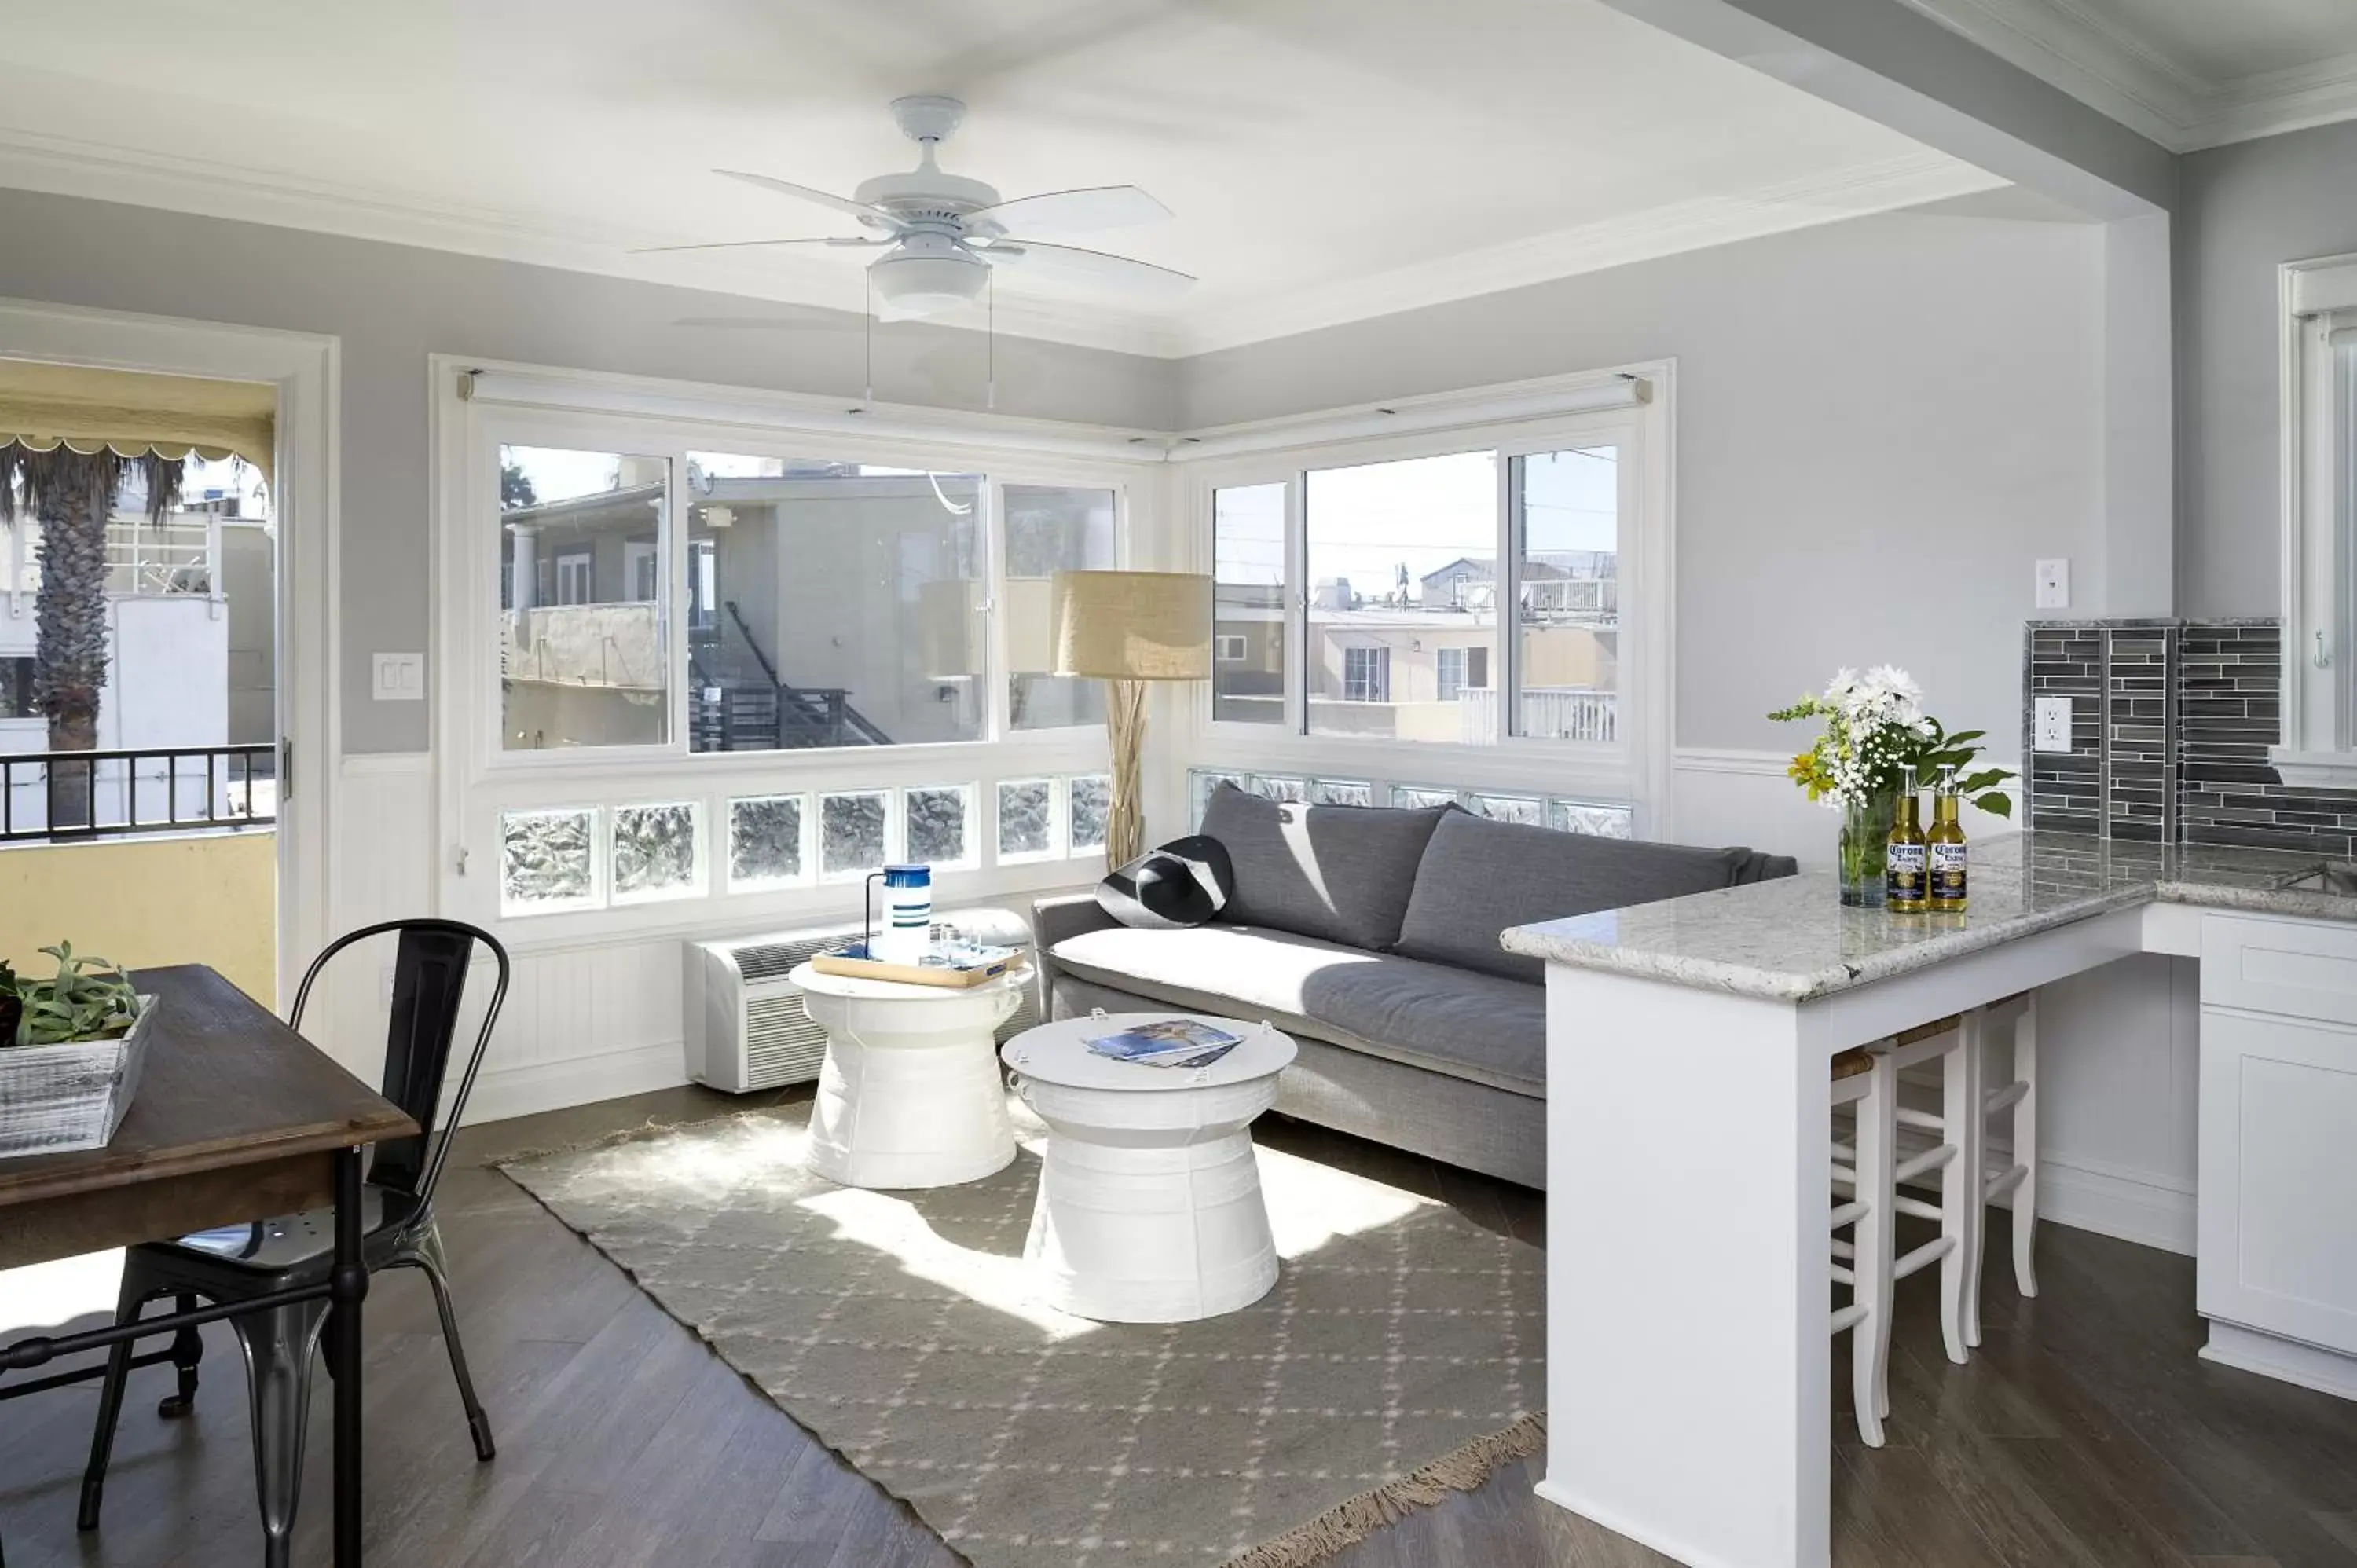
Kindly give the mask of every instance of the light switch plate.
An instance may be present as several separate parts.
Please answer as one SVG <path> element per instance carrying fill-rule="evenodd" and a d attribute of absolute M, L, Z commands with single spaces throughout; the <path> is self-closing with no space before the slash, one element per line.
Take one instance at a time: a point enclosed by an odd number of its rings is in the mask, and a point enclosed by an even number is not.
<path fill-rule="evenodd" d="M 2036 607 L 2042 609 L 2068 608 L 2071 601 L 2069 563 L 2067 559 L 2040 560 L 2036 564 Z"/>
<path fill-rule="evenodd" d="M 372 655 L 373 683 L 372 697 L 379 701 L 423 701 L 425 697 L 424 680 L 425 656 L 421 653 L 395 653 L 377 652 Z"/>
<path fill-rule="evenodd" d="M 2039 697 L 2034 700 L 2032 750 L 2042 753 L 2067 753 L 2072 750 L 2072 699 L 2069 697 Z"/>

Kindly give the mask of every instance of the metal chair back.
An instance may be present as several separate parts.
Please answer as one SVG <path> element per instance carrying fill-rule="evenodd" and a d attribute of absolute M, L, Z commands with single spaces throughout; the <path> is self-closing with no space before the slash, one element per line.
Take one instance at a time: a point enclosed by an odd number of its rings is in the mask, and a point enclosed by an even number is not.
<path fill-rule="evenodd" d="M 383 922 L 351 931 L 335 940 L 312 961 L 298 988 L 288 1023 L 298 1029 L 312 986 L 329 961 L 349 947 L 379 935 L 398 934 L 387 1045 L 381 1091 L 407 1113 L 422 1130 L 416 1136 L 377 1144 L 368 1178 L 371 1183 L 414 1197 L 422 1212 L 429 1207 L 451 1141 L 463 1115 L 511 983 L 511 962 L 502 945 L 487 932 L 460 921 L 421 918 Z M 497 962 L 497 982 L 450 1107 L 447 1127 L 438 1140 L 435 1135 L 474 949 L 479 942 Z"/>

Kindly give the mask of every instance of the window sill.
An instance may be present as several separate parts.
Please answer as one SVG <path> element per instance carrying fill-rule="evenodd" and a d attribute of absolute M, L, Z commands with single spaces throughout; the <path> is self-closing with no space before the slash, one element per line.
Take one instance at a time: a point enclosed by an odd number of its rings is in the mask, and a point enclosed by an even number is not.
<path fill-rule="evenodd" d="M 2357 791 L 2357 752 L 2332 752 L 2305 751 L 2280 746 L 2269 748 L 2268 762 L 2276 770 L 2283 786 L 2296 789 L 2320 789 Z"/>

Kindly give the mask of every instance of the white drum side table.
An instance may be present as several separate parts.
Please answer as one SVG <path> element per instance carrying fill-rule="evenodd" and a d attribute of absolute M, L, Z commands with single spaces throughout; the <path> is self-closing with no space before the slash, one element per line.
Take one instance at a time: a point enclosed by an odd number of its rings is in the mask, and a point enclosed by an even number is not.
<path fill-rule="evenodd" d="M 971 988 L 952 989 L 820 973 L 804 963 L 791 974 L 811 1017 L 827 1030 L 828 1043 L 810 1122 L 806 1164 L 813 1172 L 845 1186 L 872 1188 L 919 1188 L 963 1184 L 990 1176 L 1013 1161 L 1016 1148 L 993 1033 L 1017 1007 L 1027 969 Z"/>
<path fill-rule="evenodd" d="M 1166 1012 L 1068 1020 L 1025 1031 L 1001 1053 L 1017 1075 L 1017 1090 L 1050 1129 L 1026 1254 L 1044 1302 L 1078 1316 L 1114 1322 L 1185 1322 L 1239 1310 L 1272 1289 L 1279 1270 L 1249 1127 L 1275 1101 L 1279 1075 L 1297 1055 L 1292 1038 L 1262 1024 L 1186 1014 L 1244 1041 L 1208 1069 L 1163 1069 L 1097 1058 L 1083 1043 L 1145 1022 L 1178 1016 Z"/>

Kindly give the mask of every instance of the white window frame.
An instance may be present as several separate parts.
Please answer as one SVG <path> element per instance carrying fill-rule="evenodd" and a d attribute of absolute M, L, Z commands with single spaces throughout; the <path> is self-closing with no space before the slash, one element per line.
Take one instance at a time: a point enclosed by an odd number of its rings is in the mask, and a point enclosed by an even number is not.
<path fill-rule="evenodd" d="M 596 602 L 596 561 L 594 549 L 572 549 L 552 557 L 552 594 L 550 602 L 556 607 L 585 606 Z M 576 598 L 566 597 L 567 579 L 576 575 L 580 577 L 583 596 Z"/>
<path fill-rule="evenodd" d="M 663 603 L 664 596 L 659 546 L 640 541 L 625 541 L 623 547 L 623 572 L 624 588 L 631 602 Z M 653 581 L 646 585 L 650 590 L 642 598 L 640 594 L 641 580 L 651 570 Z"/>
<path fill-rule="evenodd" d="M 1456 700 L 1467 690 L 1472 689 L 1469 682 L 1471 648 L 1467 645 L 1438 648 L 1435 652 L 1435 667 L 1437 700 L 1445 702 Z"/>
<path fill-rule="evenodd" d="M 1247 656 L 1247 638 L 1242 633 L 1219 633 L 1213 637 L 1215 662 L 1240 662 Z"/>
<path fill-rule="evenodd" d="M 835 400 L 434 356 L 434 450 L 437 605 L 434 651 L 441 911 L 503 932 L 519 950 L 766 924 L 781 929 L 857 918 L 858 883 L 819 875 L 821 797 L 831 792 L 885 791 L 888 854 L 898 854 L 907 788 L 971 782 L 976 809 L 968 865 L 940 868 L 936 898 L 944 905 L 1002 898 L 1094 879 L 1102 851 L 1072 851 L 1064 839 L 1064 779 L 1106 769 L 1101 725 L 1010 731 L 1001 581 L 1001 488 L 1008 484 L 1110 490 L 1115 498 L 1118 564 L 1128 565 L 1142 533 L 1150 533 L 1166 488 L 1160 448 L 1141 450 L 1123 433 L 996 416 L 868 404 L 849 413 Z M 703 754 L 689 752 L 686 611 L 688 452 L 823 458 L 987 475 L 980 534 L 988 701 L 982 739 L 883 746 Z M 668 545 L 662 566 L 671 726 L 663 745 L 505 752 L 499 737 L 497 456 L 502 443 L 668 457 L 672 467 Z M 580 908 L 545 912 L 503 909 L 499 897 L 501 812 L 592 808 L 598 813 L 597 896 Z M 614 806 L 679 799 L 700 801 L 702 886 L 695 896 L 617 906 L 608 887 L 608 820 Z M 726 810 L 732 798 L 787 794 L 804 796 L 804 877 L 796 885 L 729 887 Z M 996 789 L 1002 779 L 1054 778 L 1059 826 L 1053 853 L 1009 860 L 996 855 Z"/>
<path fill-rule="evenodd" d="M 2284 783 L 2294 787 L 2357 789 L 2357 253 L 2287 264 L 2278 273 L 2281 316 L 2282 563 L 2282 732 L 2270 757 Z"/>
<path fill-rule="evenodd" d="M 1652 832 L 1665 811 L 1674 685 L 1674 361 L 1663 360 L 1608 371 L 1206 432 L 1196 456 L 1178 456 L 1178 510 L 1195 570 L 1212 572 L 1211 499 L 1215 490 L 1272 482 L 1286 484 L 1286 698 L 1283 725 L 1213 719 L 1208 682 L 1199 688 L 1192 707 L 1189 758 L 1195 767 L 1388 781 L 1448 779 L 1474 791 L 1566 795 L 1632 805 L 1640 835 Z M 1496 560 L 1505 564 L 1515 549 L 1509 458 L 1617 441 L 1625 524 L 1619 554 L 1620 735 L 1611 743 L 1535 738 L 1504 732 L 1492 746 L 1307 735 L 1308 579 L 1304 477 L 1309 470 L 1487 450 L 1499 454 Z M 1489 675 L 1504 712 L 1511 713 L 1519 639 L 1501 594 Z"/>
<path fill-rule="evenodd" d="M 1387 703 L 1391 702 L 1390 648 L 1383 645 L 1343 647 L 1343 684 L 1342 702 Z M 1355 661 L 1361 669 L 1361 673 L 1354 676 L 1351 670 Z"/>

